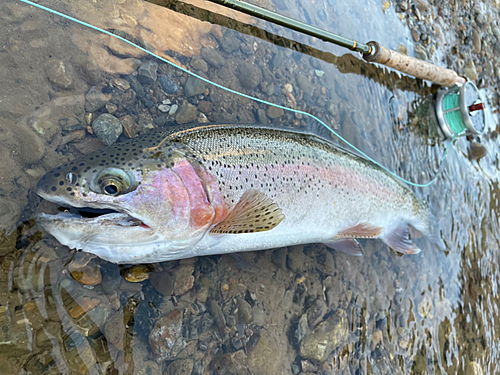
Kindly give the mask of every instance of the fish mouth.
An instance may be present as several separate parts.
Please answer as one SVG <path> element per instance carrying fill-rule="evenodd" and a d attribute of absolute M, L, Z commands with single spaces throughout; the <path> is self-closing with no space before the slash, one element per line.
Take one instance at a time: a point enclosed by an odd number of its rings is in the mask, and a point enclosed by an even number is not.
<path fill-rule="evenodd" d="M 43 227 L 46 227 L 51 224 L 60 226 L 64 223 L 64 226 L 75 225 L 103 225 L 108 227 L 113 225 L 121 227 L 140 227 L 144 229 L 152 230 L 149 226 L 145 224 L 140 220 L 126 213 L 107 208 L 103 209 L 100 209 L 88 207 L 62 207 L 60 206 L 56 209 L 60 212 L 56 214 L 42 213 L 44 212 L 39 213 L 35 216 L 35 220 Z"/>

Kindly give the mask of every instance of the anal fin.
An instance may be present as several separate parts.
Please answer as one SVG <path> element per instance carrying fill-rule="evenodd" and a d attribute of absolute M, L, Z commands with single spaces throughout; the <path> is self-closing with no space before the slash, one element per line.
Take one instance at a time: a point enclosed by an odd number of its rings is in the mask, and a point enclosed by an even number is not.
<path fill-rule="evenodd" d="M 346 229 L 338 233 L 335 237 L 340 238 L 375 238 L 379 236 L 383 232 L 383 228 L 375 226 L 365 223 L 360 223 L 352 227 Z"/>
<path fill-rule="evenodd" d="M 416 246 L 410 239 L 410 233 L 407 225 L 401 225 L 391 232 L 389 233 L 385 233 L 381 238 L 389 247 L 398 252 L 404 254 L 417 254 L 422 250 Z"/>
<path fill-rule="evenodd" d="M 225 219 L 213 228 L 209 233 L 226 234 L 235 234 L 261 232 L 270 230 L 276 227 L 284 218 L 282 211 L 274 202 L 263 193 L 256 190 L 248 190 L 243 195 Z"/>
<path fill-rule="evenodd" d="M 349 255 L 358 256 L 363 256 L 364 252 L 362 247 L 356 239 L 348 238 L 338 238 L 340 239 L 335 239 L 328 242 L 324 243 L 327 247 L 337 250 Z"/>

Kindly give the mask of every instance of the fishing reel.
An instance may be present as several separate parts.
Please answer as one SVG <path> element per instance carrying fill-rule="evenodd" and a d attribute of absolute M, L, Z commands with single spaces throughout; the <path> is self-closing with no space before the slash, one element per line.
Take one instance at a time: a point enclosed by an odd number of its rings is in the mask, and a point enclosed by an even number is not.
<path fill-rule="evenodd" d="M 486 128 L 486 118 L 485 113 L 486 105 L 483 100 L 477 87 L 472 82 L 468 81 L 462 85 L 456 85 L 449 89 L 444 89 L 438 92 L 435 103 L 435 113 L 438 125 L 437 129 L 442 138 L 447 138 L 452 139 L 459 135 L 482 135 Z"/>

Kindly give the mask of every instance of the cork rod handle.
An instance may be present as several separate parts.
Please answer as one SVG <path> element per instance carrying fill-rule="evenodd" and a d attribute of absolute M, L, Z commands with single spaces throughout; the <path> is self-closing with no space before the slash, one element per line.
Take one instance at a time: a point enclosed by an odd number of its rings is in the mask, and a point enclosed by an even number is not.
<path fill-rule="evenodd" d="M 466 80 L 455 72 L 449 69 L 443 68 L 419 59 L 401 54 L 386 48 L 374 41 L 366 43 L 376 51 L 371 54 L 365 54 L 364 58 L 366 61 L 379 63 L 387 66 L 399 71 L 415 77 L 430 81 L 437 84 L 447 87 L 451 87 L 457 83 L 465 84 Z"/>

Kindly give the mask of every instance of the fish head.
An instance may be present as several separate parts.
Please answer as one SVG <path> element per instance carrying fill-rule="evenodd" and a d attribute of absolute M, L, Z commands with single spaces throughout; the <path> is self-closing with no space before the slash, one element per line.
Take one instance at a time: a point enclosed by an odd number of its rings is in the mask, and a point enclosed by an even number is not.
<path fill-rule="evenodd" d="M 185 148 L 168 144 L 161 147 L 147 148 L 139 142 L 130 141 L 123 144 L 108 147 L 54 169 L 41 178 L 37 186 L 37 193 L 44 199 L 70 208 L 68 212 L 51 215 L 40 213 L 36 218 L 39 225 L 65 245 L 93 253 L 107 260 L 117 263 L 137 263 L 177 259 L 190 256 L 184 251 L 200 240 L 209 229 L 226 215 L 225 205 L 216 182 L 197 160 Z"/>

